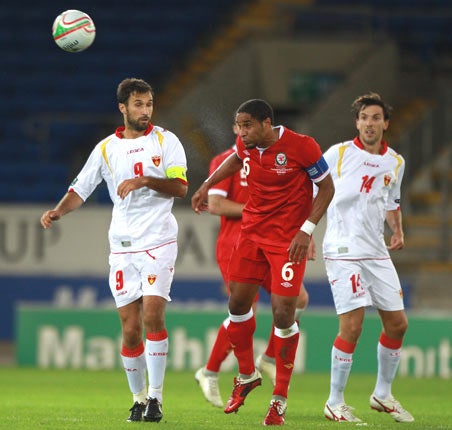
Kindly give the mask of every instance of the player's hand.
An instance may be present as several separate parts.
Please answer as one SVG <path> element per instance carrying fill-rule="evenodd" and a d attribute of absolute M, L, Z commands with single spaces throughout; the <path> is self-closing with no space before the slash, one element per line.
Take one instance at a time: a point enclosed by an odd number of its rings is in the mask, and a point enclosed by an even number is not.
<path fill-rule="evenodd" d="M 118 187 L 117 190 L 117 195 L 123 200 L 126 198 L 129 193 L 133 191 L 143 187 L 144 186 L 143 181 L 143 177 L 136 177 L 138 178 L 133 178 L 124 180 Z"/>
<path fill-rule="evenodd" d="M 312 236 L 307 250 L 307 256 L 306 254 L 307 260 L 314 261 L 316 258 L 316 247 L 315 242 Z"/>
<path fill-rule="evenodd" d="M 292 263 L 298 264 L 306 257 L 311 240 L 311 236 L 300 230 L 294 237 L 288 249 L 289 253 L 289 261 L 294 262 Z"/>
<path fill-rule="evenodd" d="M 49 210 L 44 213 L 41 217 L 40 222 L 44 229 L 50 228 L 52 226 L 52 222 L 55 221 L 59 220 L 61 217 L 57 211 L 53 210 Z"/>
<path fill-rule="evenodd" d="M 192 209 L 198 214 L 199 214 L 203 211 L 207 211 L 208 207 L 207 199 L 208 193 L 208 187 L 207 187 L 204 182 L 199 189 L 194 193 L 191 199 L 191 201 Z"/>
<path fill-rule="evenodd" d="M 404 238 L 403 234 L 394 234 L 391 236 L 390 243 L 387 247 L 388 250 L 399 250 L 403 249 L 404 245 Z"/>

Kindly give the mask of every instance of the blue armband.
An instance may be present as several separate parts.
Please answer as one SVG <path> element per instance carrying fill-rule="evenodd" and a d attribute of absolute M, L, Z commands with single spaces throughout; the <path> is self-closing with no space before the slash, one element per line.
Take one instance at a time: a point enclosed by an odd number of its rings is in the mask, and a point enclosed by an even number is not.
<path fill-rule="evenodd" d="M 329 167 L 326 161 L 322 155 L 319 160 L 315 163 L 305 169 L 309 176 L 311 180 L 315 182 L 315 180 L 323 176 L 329 169 Z"/>

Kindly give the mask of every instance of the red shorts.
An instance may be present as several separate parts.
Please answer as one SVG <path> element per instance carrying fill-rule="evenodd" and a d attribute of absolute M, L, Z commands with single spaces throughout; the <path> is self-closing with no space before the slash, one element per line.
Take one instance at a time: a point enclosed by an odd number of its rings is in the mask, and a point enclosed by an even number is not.
<path fill-rule="evenodd" d="M 242 234 L 236 244 L 229 266 L 229 280 L 235 282 L 262 285 L 268 291 L 265 287 L 269 284 L 270 293 L 285 296 L 298 296 L 304 275 L 306 263 L 306 258 L 299 265 L 288 261 L 288 251 L 286 247 L 264 246 L 256 243 L 248 239 Z"/>
<path fill-rule="evenodd" d="M 228 260 L 217 260 L 218 265 L 223 278 L 224 284 L 225 285 L 228 296 L 230 296 L 229 281 L 230 281 L 229 272 L 229 267 L 230 259 Z M 266 283 L 261 286 L 270 294 L 270 285 L 268 277 L 265 282 Z M 259 293 L 255 296 L 254 302 L 257 302 L 259 299 Z"/>

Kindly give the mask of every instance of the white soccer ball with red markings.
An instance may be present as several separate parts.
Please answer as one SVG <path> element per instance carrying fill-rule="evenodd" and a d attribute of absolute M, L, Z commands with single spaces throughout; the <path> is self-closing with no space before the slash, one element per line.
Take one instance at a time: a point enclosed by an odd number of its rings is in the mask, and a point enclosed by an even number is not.
<path fill-rule="evenodd" d="M 73 53 L 85 50 L 92 45 L 96 34 L 95 24 L 89 15 L 79 10 L 68 10 L 58 15 L 53 24 L 52 31 L 53 39 L 59 47 L 65 51 Z"/>

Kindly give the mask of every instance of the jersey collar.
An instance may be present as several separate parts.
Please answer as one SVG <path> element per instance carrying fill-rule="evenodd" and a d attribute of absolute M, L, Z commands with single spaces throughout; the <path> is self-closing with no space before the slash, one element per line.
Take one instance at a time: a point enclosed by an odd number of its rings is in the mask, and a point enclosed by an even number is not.
<path fill-rule="evenodd" d="M 383 141 L 382 140 L 381 145 L 380 155 L 384 155 L 387 152 L 388 148 L 387 142 Z M 356 146 L 361 149 L 364 150 L 364 146 L 360 140 L 359 137 L 355 137 L 353 141 Z"/>
<path fill-rule="evenodd" d="M 116 128 L 115 133 L 116 137 L 122 139 L 124 138 L 123 133 L 125 129 L 125 126 L 121 126 Z M 149 134 L 150 134 L 153 129 L 154 126 L 150 123 L 148 126 L 148 127 L 144 133 L 145 136 Z"/>

